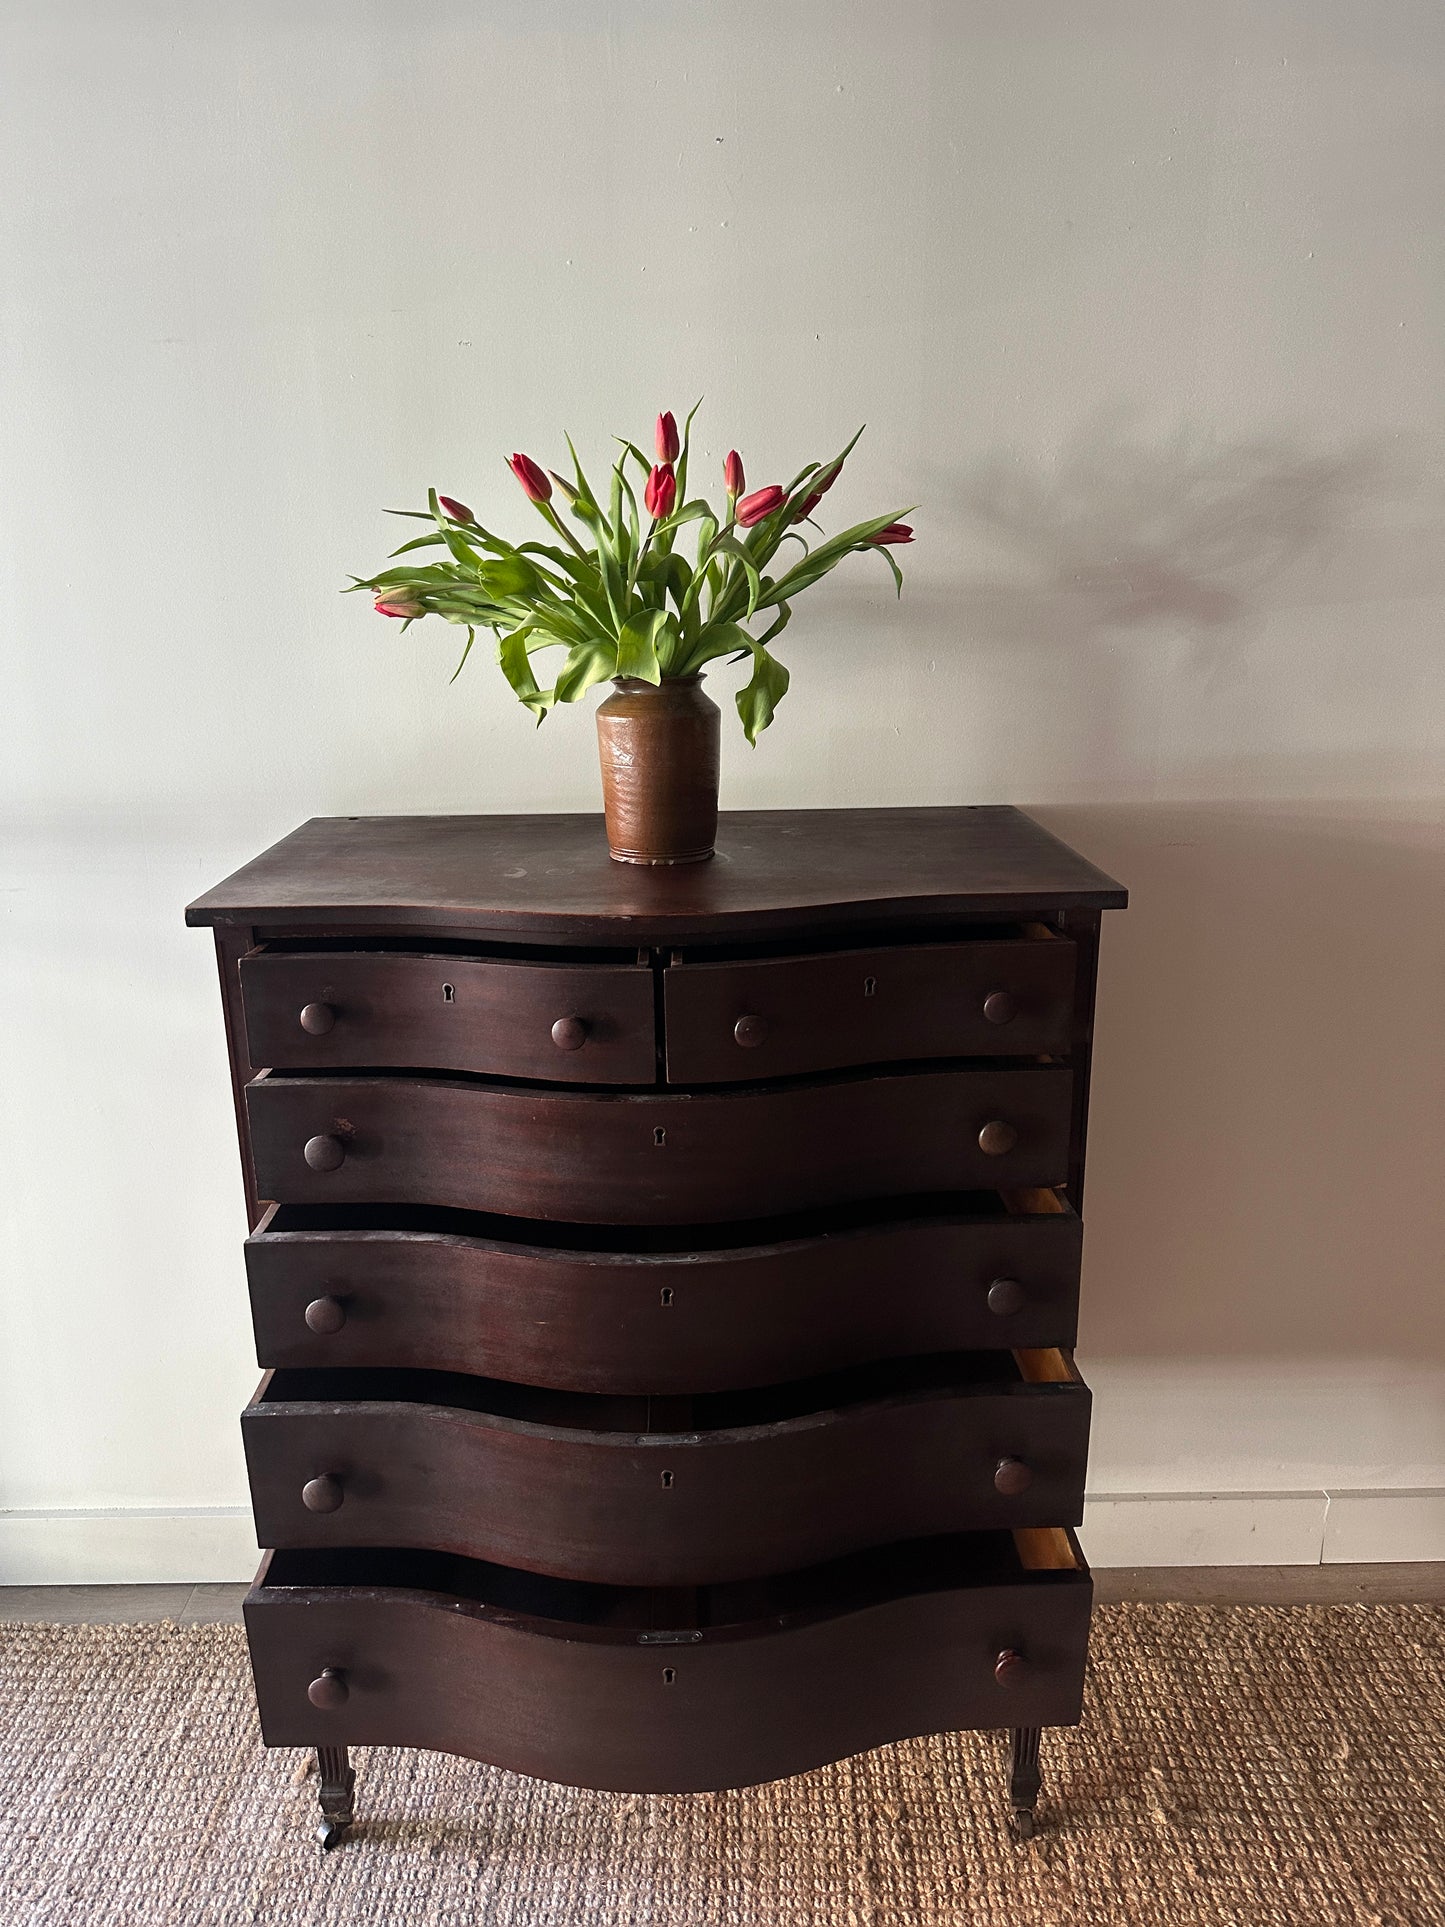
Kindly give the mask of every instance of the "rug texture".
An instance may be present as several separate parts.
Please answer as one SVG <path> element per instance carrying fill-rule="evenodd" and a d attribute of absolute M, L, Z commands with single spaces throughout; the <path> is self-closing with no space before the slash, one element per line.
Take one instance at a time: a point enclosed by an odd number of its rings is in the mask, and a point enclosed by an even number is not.
<path fill-rule="evenodd" d="M 621 1796 L 565 1790 L 441 1755 L 358 1748 L 358 1828 L 345 1846 L 323 1858 L 314 1842 L 315 1788 L 308 1754 L 265 1751 L 259 1740 L 239 1628 L 0 1626 L 0 1920 L 8 1927 L 111 1927 L 362 1924 L 372 1927 L 955 1927 L 1445 1927 L 1445 1614 L 1426 1606 L 1222 1609 L 1131 1605 L 1098 1612 L 1084 1725 L 1045 1733 L 1041 1835 L 1022 1844 L 1007 1831 L 1002 1738 L 970 1734 L 904 1743 L 759 1790 L 700 1796 Z"/>

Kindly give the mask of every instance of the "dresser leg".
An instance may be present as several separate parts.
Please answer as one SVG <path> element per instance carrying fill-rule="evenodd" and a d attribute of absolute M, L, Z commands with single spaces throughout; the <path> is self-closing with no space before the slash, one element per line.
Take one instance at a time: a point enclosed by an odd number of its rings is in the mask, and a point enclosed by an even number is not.
<path fill-rule="evenodd" d="M 345 1746 L 318 1746 L 316 1750 L 319 1776 L 319 1801 L 322 1818 L 316 1831 L 323 1852 L 340 1845 L 354 1817 L 354 1796 L 355 1774 L 349 1763 L 348 1752 Z"/>
<path fill-rule="evenodd" d="M 1021 1838 L 1030 1839 L 1035 1831 L 1035 1811 L 1041 1780 L 1039 1760 L 1041 1729 L 1037 1727 L 1012 1729 L 1012 1738 L 1009 1792 L 1015 1830 Z"/>

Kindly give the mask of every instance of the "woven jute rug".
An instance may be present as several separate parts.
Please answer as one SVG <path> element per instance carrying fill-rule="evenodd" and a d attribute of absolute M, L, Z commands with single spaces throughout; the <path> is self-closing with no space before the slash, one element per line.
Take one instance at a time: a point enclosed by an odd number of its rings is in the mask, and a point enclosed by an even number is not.
<path fill-rule="evenodd" d="M 1085 1722 L 1077 1731 L 1047 1733 L 1041 1835 L 1018 1843 L 1006 1829 L 1002 1740 L 973 1734 L 904 1743 L 759 1790 L 703 1796 L 620 1796 L 566 1790 L 438 1755 L 360 1748 L 357 1831 L 336 1853 L 319 1854 L 309 1754 L 265 1751 L 259 1741 L 239 1628 L 0 1626 L 0 1919 L 6 1927 L 365 1923 L 370 1927 L 874 1927 L 1065 1927 L 1315 1927 L 1433 1927 L 1445 1919 L 1445 1614 L 1423 1606 L 1222 1609 L 1132 1605 L 1098 1613 Z"/>

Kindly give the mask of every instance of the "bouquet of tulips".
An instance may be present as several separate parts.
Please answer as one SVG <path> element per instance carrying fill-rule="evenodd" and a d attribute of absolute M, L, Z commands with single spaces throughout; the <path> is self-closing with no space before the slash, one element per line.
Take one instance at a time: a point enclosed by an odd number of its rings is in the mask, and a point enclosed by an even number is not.
<path fill-rule="evenodd" d="M 787 486 L 772 484 L 747 493 L 742 460 L 734 450 L 724 462 L 725 507 L 721 513 L 700 496 L 688 497 L 688 438 L 695 407 L 680 434 L 671 411 L 656 421 L 656 461 L 622 438 L 604 504 L 590 485 L 568 436 L 574 479 L 547 472 L 524 453 L 511 456 L 511 471 L 558 541 L 512 543 L 481 526 L 464 503 L 430 490 L 428 511 L 394 511 L 435 525 L 393 552 L 393 559 L 427 547 L 446 552 L 431 564 L 405 563 L 351 584 L 376 592 L 376 610 L 404 624 L 434 613 L 468 629 L 456 680 L 481 626 L 494 631 L 500 665 L 516 694 L 541 721 L 555 703 L 572 703 L 599 680 L 630 677 L 653 683 L 695 675 L 716 658 L 751 659 L 752 674 L 735 700 L 750 743 L 767 726 L 789 683 L 788 671 L 768 649 L 790 620 L 792 600 L 851 553 L 876 548 L 891 568 L 901 594 L 902 574 L 888 549 L 912 541 L 912 531 L 894 510 L 827 538 L 811 518 L 840 473 L 858 435 L 828 464 L 809 463 Z M 552 648 L 566 651 L 550 687 L 540 685 L 533 658 Z M 678 551 L 678 537 L 694 524 L 695 550 L 690 559 Z M 627 470 L 634 464 L 643 497 L 640 506 Z M 566 518 L 575 519 L 589 540 L 580 540 Z M 747 626 L 767 617 L 760 636 Z"/>

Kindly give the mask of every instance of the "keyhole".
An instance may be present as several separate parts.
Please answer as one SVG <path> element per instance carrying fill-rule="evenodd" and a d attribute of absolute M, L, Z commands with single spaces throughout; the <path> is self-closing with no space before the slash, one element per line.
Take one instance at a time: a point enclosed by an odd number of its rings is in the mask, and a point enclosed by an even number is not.
<path fill-rule="evenodd" d="M 672 1471 L 668 1470 L 661 1473 L 661 1484 L 664 1489 L 670 1489 L 673 1484 L 674 1475 Z"/>
<path fill-rule="evenodd" d="M 664 1146 L 666 1138 L 665 1127 L 655 1127 L 654 1134 L 654 1142 L 656 1146 Z"/>
<path fill-rule="evenodd" d="M 673 1303 L 673 1288 L 665 1287 L 660 1290 L 660 1303 L 663 1308 L 671 1307 Z"/>
<path fill-rule="evenodd" d="M 662 1669 L 662 1676 L 664 1685 L 670 1685 L 675 1682 L 676 1674 L 674 1667 L 667 1666 Z"/>
<path fill-rule="evenodd" d="M 445 1004 L 450 1004 L 454 1003 L 455 997 L 454 985 L 445 982 L 442 987 L 443 1000 Z"/>
<path fill-rule="evenodd" d="M 877 984 L 877 980 L 871 976 L 864 979 L 864 993 L 865 997 L 871 997 L 875 995 Z"/>

